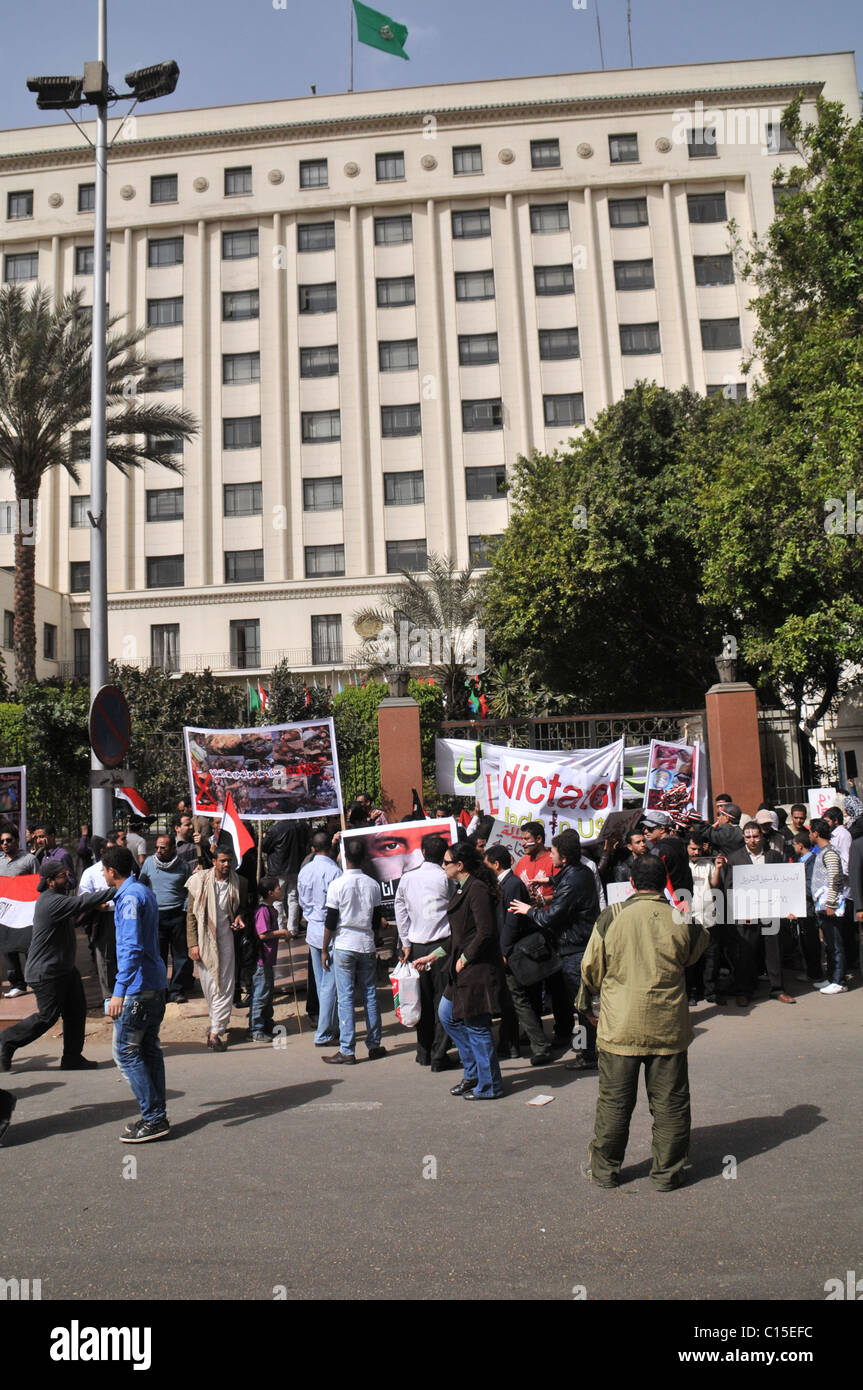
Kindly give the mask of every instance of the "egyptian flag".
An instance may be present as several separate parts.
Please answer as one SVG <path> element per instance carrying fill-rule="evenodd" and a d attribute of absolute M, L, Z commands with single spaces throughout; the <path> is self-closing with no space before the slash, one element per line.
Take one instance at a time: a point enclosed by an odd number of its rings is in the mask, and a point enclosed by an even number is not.
<path fill-rule="evenodd" d="M 145 801 L 135 789 L 128 787 L 123 787 L 119 788 L 115 788 L 115 797 L 126 801 L 138 817 L 145 818 L 151 818 L 151 813 Z"/>
<path fill-rule="evenodd" d="M 224 831 L 229 834 L 233 843 L 237 866 L 241 864 L 243 857 L 250 849 L 254 848 L 254 840 L 240 818 L 231 795 L 229 791 L 226 796 L 223 817 L 219 832 L 219 836 Z"/>
<path fill-rule="evenodd" d="M 35 907 L 38 897 L 40 874 L 0 878 L 0 952 L 26 951 L 29 947 Z"/>

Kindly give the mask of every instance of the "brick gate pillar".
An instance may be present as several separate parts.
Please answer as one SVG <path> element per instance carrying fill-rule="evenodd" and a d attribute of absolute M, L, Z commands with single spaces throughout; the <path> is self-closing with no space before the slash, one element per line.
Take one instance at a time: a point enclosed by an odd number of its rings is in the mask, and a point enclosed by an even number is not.
<path fill-rule="evenodd" d="M 755 689 L 746 682 L 732 682 L 713 685 L 706 693 L 706 711 L 712 793 L 727 792 L 746 814 L 752 816 L 763 797 L 763 788 L 758 718 L 758 707 Z"/>
<path fill-rule="evenodd" d="M 420 734 L 420 712 L 418 703 L 410 697 L 391 697 L 383 699 L 378 707 L 379 748 L 382 806 L 392 822 L 400 820 L 412 811 L 412 794 L 414 787 L 422 794 L 422 764 Z"/>

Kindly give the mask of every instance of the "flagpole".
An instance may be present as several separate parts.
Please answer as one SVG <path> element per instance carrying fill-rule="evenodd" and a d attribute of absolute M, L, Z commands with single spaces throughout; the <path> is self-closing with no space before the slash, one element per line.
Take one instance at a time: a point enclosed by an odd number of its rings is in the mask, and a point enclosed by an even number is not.
<path fill-rule="evenodd" d="M 353 0 L 348 0 L 349 14 L 350 54 L 350 79 L 349 92 L 353 94 L 354 88 L 354 17 Z"/>

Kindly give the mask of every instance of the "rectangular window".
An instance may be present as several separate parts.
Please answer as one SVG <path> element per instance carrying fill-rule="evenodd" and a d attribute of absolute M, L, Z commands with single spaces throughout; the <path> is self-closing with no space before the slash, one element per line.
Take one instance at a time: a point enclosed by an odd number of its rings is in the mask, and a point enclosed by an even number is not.
<path fill-rule="evenodd" d="M 323 377 L 337 375 L 339 370 L 339 350 L 337 344 L 331 346 L 304 348 L 300 348 L 300 376 L 304 378 Z"/>
<path fill-rule="evenodd" d="M 297 228 L 298 242 L 298 252 L 302 253 L 333 249 L 335 245 L 335 223 L 331 221 L 308 224 L 299 224 Z"/>
<path fill-rule="evenodd" d="M 469 467 L 465 470 L 466 490 L 466 500 L 481 500 L 497 498 L 506 495 L 506 470 L 503 465 L 491 467 Z"/>
<path fill-rule="evenodd" d="M 463 431 L 468 432 L 474 432 L 503 429 L 503 421 L 502 402 L 500 398 L 482 400 L 468 400 L 462 402 Z"/>
<path fill-rule="evenodd" d="M 469 537 L 469 563 L 476 568 L 487 568 L 490 564 L 491 554 L 496 543 L 500 539 L 500 535 L 476 535 Z"/>
<path fill-rule="evenodd" d="M 161 435 L 147 434 L 147 454 L 151 457 L 155 454 L 182 455 L 184 451 L 184 440 L 182 435 L 165 434 Z"/>
<path fill-rule="evenodd" d="M 76 529 L 88 527 L 89 523 L 87 514 L 90 508 L 90 495 L 75 495 L 70 498 L 70 527 Z"/>
<path fill-rule="evenodd" d="M 335 545 L 305 546 L 304 551 L 306 577 L 339 577 L 345 574 L 344 544 Z"/>
<path fill-rule="evenodd" d="M 609 155 L 611 163 L 638 162 L 639 156 L 637 134 L 630 134 L 609 135 Z"/>
<path fill-rule="evenodd" d="M 477 209 L 479 210 L 457 211 L 452 212 L 452 234 L 454 239 L 477 239 L 491 236 L 490 209 Z"/>
<path fill-rule="evenodd" d="M 653 259 L 640 259 L 638 260 L 614 261 L 615 286 L 618 291 L 641 290 L 655 288 Z"/>
<path fill-rule="evenodd" d="M 95 210 L 95 183 L 78 184 L 78 212 L 90 212 Z"/>
<path fill-rule="evenodd" d="M 391 438 L 413 436 L 421 434 L 421 409 L 418 403 L 414 405 L 383 406 L 381 410 L 381 425 L 383 438 Z"/>
<path fill-rule="evenodd" d="M 690 159 L 714 157 L 718 155 L 715 127 L 694 127 L 687 131 L 688 154 Z"/>
<path fill-rule="evenodd" d="M 243 669 L 261 666 L 260 631 L 260 622 L 256 619 L 230 620 L 230 660 L 233 667 Z"/>
<path fill-rule="evenodd" d="M 381 371 L 403 371 L 418 368 L 418 344 L 416 339 L 409 340 L 379 341 L 379 367 Z"/>
<path fill-rule="evenodd" d="M 259 234 L 258 229 L 250 229 L 242 231 L 223 232 L 222 239 L 222 259 L 244 259 L 257 257 L 259 253 Z"/>
<path fill-rule="evenodd" d="M 222 298 L 223 304 L 223 321 L 235 321 L 257 319 L 259 315 L 259 290 L 254 290 L 235 292 L 223 292 Z"/>
<path fill-rule="evenodd" d="M 304 511 L 325 511 L 340 510 L 343 505 L 343 499 L 342 480 L 340 476 L 332 476 L 323 478 L 303 479 L 303 501 Z"/>
<path fill-rule="evenodd" d="M 530 145 L 531 153 L 531 165 L 532 169 L 553 168 L 561 166 L 559 139 L 550 139 L 548 140 L 532 140 Z"/>
<path fill-rule="evenodd" d="M 89 460 L 90 454 L 90 435 L 89 431 L 77 430 L 71 432 L 70 441 L 70 458 L 74 460 Z"/>
<path fill-rule="evenodd" d="M 142 389 L 146 392 L 160 392 L 179 389 L 183 388 L 183 359 L 169 359 L 153 364 L 152 370 L 147 373 L 142 383 Z"/>
<path fill-rule="evenodd" d="M 146 516 L 147 522 L 154 522 L 184 520 L 184 493 L 182 487 L 153 490 L 146 490 Z"/>
<path fill-rule="evenodd" d="M 734 274 L 733 255 L 730 253 L 710 256 L 694 256 L 694 264 L 695 282 L 697 286 L 706 287 L 733 284 L 735 279 Z"/>
<path fill-rule="evenodd" d="M 455 276 L 455 284 L 456 300 L 461 301 L 467 301 L 493 299 L 495 295 L 494 271 L 490 269 L 486 271 L 472 272 L 457 272 Z"/>
<path fill-rule="evenodd" d="M 418 471 L 384 473 L 384 503 L 388 506 L 411 505 L 424 503 L 424 478 L 423 471 Z"/>
<path fill-rule="evenodd" d="M 742 347 L 739 317 L 721 319 L 701 320 L 701 329 L 702 347 L 705 351 L 734 349 Z"/>
<path fill-rule="evenodd" d="M 57 661 L 57 628 L 55 624 L 43 623 L 43 659 L 50 661 Z"/>
<path fill-rule="evenodd" d="M 392 152 L 390 153 L 376 155 L 376 181 L 391 181 L 404 179 L 405 173 L 404 152 Z"/>
<path fill-rule="evenodd" d="M 580 354 L 578 327 L 560 329 L 539 330 L 539 342 L 540 360 L 548 361 L 565 360 L 578 358 Z"/>
<path fill-rule="evenodd" d="M 777 123 L 773 122 L 767 124 L 766 134 L 767 153 L 796 152 L 796 146 L 781 122 Z"/>
<path fill-rule="evenodd" d="M 648 210 L 646 197 L 622 199 L 609 199 L 609 218 L 611 227 L 628 227 L 648 225 Z"/>
<path fill-rule="evenodd" d="M 178 201 L 178 179 L 176 175 L 168 175 L 151 177 L 151 204 L 174 202 Z"/>
<path fill-rule="evenodd" d="M 245 417 L 223 418 L 223 448 L 228 449 L 259 448 L 261 443 L 261 416 Z"/>
<path fill-rule="evenodd" d="M 415 281 L 413 275 L 403 277 L 379 278 L 376 281 L 377 307 L 395 307 L 415 304 Z"/>
<path fill-rule="evenodd" d="M 89 679 L 90 665 L 90 634 L 89 629 L 76 629 L 73 634 L 74 650 L 74 675 L 80 679 Z"/>
<path fill-rule="evenodd" d="M 567 204 L 531 205 L 530 210 L 530 227 L 532 233 L 544 233 L 568 230 L 570 226 L 569 209 Z"/>
<path fill-rule="evenodd" d="M 343 659 L 342 638 L 342 619 L 340 614 L 334 615 L 317 615 L 311 617 L 312 663 L 325 665 L 341 663 Z"/>
<path fill-rule="evenodd" d="M 376 245 L 388 245 L 412 242 L 412 215 L 395 216 L 379 217 L 374 218 L 374 239 Z"/>
<path fill-rule="evenodd" d="M 704 193 L 687 195 L 689 218 L 690 223 L 711 223 L 727 221 L 726 196 L 724 192 Z"/>
<path fill-rule="evenodd" d="M 184 256 L 184 240 L 182 236 L 148 239 L 148 267 L 153 268 L 182 264 Z"/>
<path fill-rule="evenodd" d="M 252 550 L 230 551 L 224 553 L 224 565 L 225 583 L 261 582 L 264 578 L 263 549 Z"/>
<path fill-rule="evenodd" d="M 483 168 L 482 159 L 482 147 L 478 145 L 453 148 L 453 171 L 454 175 L 481 173 Z"/>
<path fill-rule="evenodd" d="M 493 364 L 499 362 L 499 353 L 498 336 L 495 332 L 485 334 L 464 334 L 458 336 L 459 365 L 463 366 Z"/>
<path fill-rule="evenodd" d="M 320 188 L 328 187 L 328 161 L 324 159 L 299 161 L 299 184 L 301 189 Z"/>
<path fill-rule="evenodd" d="M 799 187 L 783 185 L 773 185 L 772 191 L 774 211 L 778 211 L 789 198 L 800 192 Z"/>
<path fill-rule="evenodd" d="M 10 192 L 7 196 L 7 219 L 14 220 L 33 218 L 33 191 L 20 191 L 18 192 Z"/>
<path fill-rule="evenodd" d="M 251 482 L 238 484 L 225 484 L 223 492 L 225 516 L 245 516 L 260 515 L 262 511 L 262 482 Z"/>
<path fill-rule="evenodd" d="M 151 668 L 167 672 L 173 672 L 179 670 L 179 624 L 159 624 L 150 626 L 151 642 Z"/>
<path fill-rule="evenodd" d="M 707 385 L 706 393 L 709 398 L 720 396 L 727 400 L 738 402 L 747 398 L 747 382 L 730 382 L 728 383 Z"/>
<path fill-rule="evenodd" d="M 419 540 L 387 541 L 386 547 L 387 573 L 397 573 L 404 570 L 412 572 L 424 572 L 428 569 L 427 550 L 427 543 L 424 538 Z"/>
<path fill-rule="evenodd" d="M 260 381 L 260 353 L 256 352 L 233 354 L 223 354 L 223 384 L 245 384 Z"/>
<path fill-rule="evenodd" d="M 551 296 L 574 293 L 574 273 L 572 264 L 554 266 L 538 266 L 534 267 L 535 285 L 535 291 L 538 296 Z"/>
<path fill-rule="evenodd" d="M 548 395 L 543 396 L 545 425 L 548 427 L 577 425 L 584 423 L 584 416 L 583 395 L 579 393 Z"/>
<path fill-rule="evenodd" d="M 158 299 L 148 299 L 147 304 L 147 321 L 149 327 L 173 326 L 183 324 L 183 296 Z"/>
<path fill-rule="evenodd" d="M 88 592 L 90 585 L 90 561 L 74 561 L 70 563 L 70 592 L 75 593 Z"/>
<path fill-rule="evenodd" d="M 302 441 L 306 443 L 339 441 L 341 437 L 340 426 L 340 411 L 337 409 L 312 412 L 301 412 L 301 421 Z"/>
<path fill-rule="evenodd" d="M 31 252 L 8 254 L 5 257 L 4 277 L 6 282 L 10 283 L 34 280 L 38 278 L 38 251 Z"/>
<path fill-rule="evenodd" d="M 146 588 L 175 587 L 182 587 L 184 583 L 184 556 L 180 555 L 170 556 L 146 557 Z"/>
<path fill-rule="evenodd" d="M 4 610 L 3 617 L 3 647 L 10 650 L 14 649 L 14 612 L 8 610 Z"/>
<path fill-rule="evenodd" d="M 75 273 L 82 276 L 93 275 L 95 254 L 93 246 L 75 247 Z M 110 269 L 110 247 L 106 247 L 106 269 Z"/>
<path fill-rule="evenodd" d="M 620 336 L 621 352 L 626 355 L 657 353 L 661 352 L 659 323 L 646 323 L 644 324 L 620 325 Z"/>
<path fill-rule="evenodd" d="M 224 188 L 225 196 L 247 195 L 252 193 L 252 166 L 244 166 L 226 169 L 224 176 L 225 184 Z"/>
<path fill-rule="evenodd" d="M 299 314 L 313 314 L 333 312 L 337 309 L 337 291 L 336 282 L 331 282 L 315 285 L 298 285 Z"/>

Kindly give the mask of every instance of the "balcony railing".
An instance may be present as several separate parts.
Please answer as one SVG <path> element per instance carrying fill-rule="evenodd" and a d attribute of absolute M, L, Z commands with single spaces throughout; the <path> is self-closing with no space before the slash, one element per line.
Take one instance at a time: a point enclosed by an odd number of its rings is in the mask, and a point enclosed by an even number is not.
<path fill-rule="evenodd" d="M 125 659 L 120 664 L 132 666 L 140 670 L 161 669 L 171 674 L 202 672 L 208 668 L 215 673 L 235 674 L 268 673 L 280 662 L 286 661 L 291 669 L 302 672 L 362 669 L 368 665 L 368 659 L 360 646 L 332 653 L 325 659 L 319 659 L 324 653 L 307 648 L 262 650 L 242 653 L 226 651 L 212 653 L 180 654 L 176 661 L 169 665 L 149 658 L 133 660 Z M 63 662 L 61 666 L 61 676 L 66 679 L 78 673 L 73 662 Z"/>

